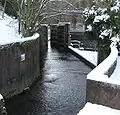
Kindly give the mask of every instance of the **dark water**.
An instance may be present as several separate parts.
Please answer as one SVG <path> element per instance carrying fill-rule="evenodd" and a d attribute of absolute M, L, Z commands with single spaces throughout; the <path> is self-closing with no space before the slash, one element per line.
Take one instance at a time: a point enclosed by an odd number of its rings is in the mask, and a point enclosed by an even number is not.
<path fill-rule="evenodd" d="M 37 81 L 35 85 L 28 91 L 19 95 L 8 101 L 9 102 L 5 105 L 7 106 L 8 115 L 76 115 L 77 112 L 83 107 L 85 102 L 86 88 L 86 77 L 87 73 L 91 71 L 91 69 L 78 59 L 69 53 L 63 52 L 62 50 L 58 50 L 54 48 L 52 50 L 50 46 L 49 46 L 47 54 L 45 60 L 45 64 L 43 70 L 40 77 L 41 79 Z"/>

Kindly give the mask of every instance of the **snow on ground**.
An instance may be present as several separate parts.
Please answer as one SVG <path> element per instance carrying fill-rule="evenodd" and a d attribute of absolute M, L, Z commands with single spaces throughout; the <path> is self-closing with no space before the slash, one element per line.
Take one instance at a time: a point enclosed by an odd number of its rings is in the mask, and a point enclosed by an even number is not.
<path fill-rule="evenodd" d="M 1 43 L 3 40 L 4 42 L 8 40 L 8 39 L 11 40 L 16 39 L 17 37 L 17 39 L 21 38 L 21 35 L 18 34 L 18 20 L 16 20 L 10 17 L 5 14 L 4 17 L 4 18 L 3 20 L 1 14 L 2 16 L 2 11 L 0 11 L 0 37 L 1 35 L 0 39 Z"/>
<path fill-rule="evenodd" d="M 97 64 L 97 57 L 98 53 L 96 51 L 92 51 L 80 50 L 76 48 L 74 48 L 70 46 L 68 47 L 80 55 L 84 58 L 92 63 L 96 66 Z"/>
<path fill-rule="evenodd" d="M 4 20 L 2 17 L 2 11 L 0 11 L 0 45 L 2 45 L 18 42 L 23 42 L 28 40 L 32 40 L 38 38 L 39 36 L 40 35 L 36 34 L 30 37 L 22 38 L 22 35 L 18 33 L 18 20 L 15 19 L 8 16 L 9 15 L 4 14 Z"/>
<path fill-rule="evenodd" d="M 107 107 L 101 105 L 93 104 L 88 102 L 82 110 L 80 110 L 80 112 L 76 115 L 120 115 L 120 110 L 118 110 Z"/>

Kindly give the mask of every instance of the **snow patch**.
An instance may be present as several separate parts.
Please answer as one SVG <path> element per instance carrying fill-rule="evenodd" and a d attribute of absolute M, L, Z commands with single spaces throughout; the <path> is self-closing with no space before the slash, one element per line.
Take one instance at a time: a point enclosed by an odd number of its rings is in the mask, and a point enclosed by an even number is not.
<path fill-rule="evenodd" d="M 107 14 L 103 14 L 99 16 L 95 16 L 95 18 L 93 22 L 93 23 L 97 23 L 101 21 L 107 22 L 106 21 L 111 17 Z"/>
<path fill-rule="evenodd" d="M 87 102 L 87 103 L 83 109 L 81 110 L 80 111 L 77 115 L 120 115 L 120 110 L 118 110 L 107 107 L 100 105 L 94 104 Z"/>
<path fill-rule="evenodd" d="M 104 39 L 104 35 L 105 37 L 112 36 L 112 30 L 110 29 L 106 29 L 102 32 L 101 33 L 99 37 L 99 38 Z"/>
<path fill-rule="evenodd" d="M 86 32 L 87 31 L 92 31 L 92 27 L 93 26 L 89 25 L 88 24 Z"/>
<path fill-rule="evenodd" d="M 25 42 L 26 41 L 35 39 L 39 37 L 39 34 L 37 33 L 30 37 L 22 38 L 22 35 L 18 33 L 18 20 L 15 20 L 15 19 L 8 16 L 9 15 L 4 14 L 4 20 L 2 17 L 2 11 L 0 11 L 0 45 L 4 45 L 18 42 Z"/>
<path fill-rule="evenodd" d="M 34 35 L 30 37 L 22 38 L 17 39 L 17 38 L 12 40 L 10 39 L 9 41 L 9 39 L 5 41 L 0 41 L 0 45 L 5 45 L 19 42 L 21 43 L 27 41 L 34 40 L 38 38 L 39 36 L 38 32 L 37 34 L 36 32 Z"/>
<path fill-rule="evenodd" d="M 70 46 L 69 47 L 69 48 L 84 58 L 95 65 L 96 67 L 97 65 L 97 58 L 98 52 L 94 51 L 92 51 L 80 50 L 76 48 L 74 48 Z"/>
<path fill-rule="evenodd" d="M 0 93 L 0 100 L 4 99 L 3 98 L 3 97 Z"/>

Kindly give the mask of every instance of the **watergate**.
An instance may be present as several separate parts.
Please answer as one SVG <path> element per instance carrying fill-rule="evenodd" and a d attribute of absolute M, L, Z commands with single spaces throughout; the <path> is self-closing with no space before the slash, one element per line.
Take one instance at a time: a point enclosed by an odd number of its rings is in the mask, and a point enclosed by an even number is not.
<path fill-rule="evenodd" d="M 58 24 L 54 25 L 56 24 L 50 26 L 51 32 L 51 44 L 57 45 L 57 46 L 61 47 L 68 48 L 68 45 L 70 45 L 70 24 L 66 24 L 62 23 L 64 24 L 60 23 L 62 24 Z"/>

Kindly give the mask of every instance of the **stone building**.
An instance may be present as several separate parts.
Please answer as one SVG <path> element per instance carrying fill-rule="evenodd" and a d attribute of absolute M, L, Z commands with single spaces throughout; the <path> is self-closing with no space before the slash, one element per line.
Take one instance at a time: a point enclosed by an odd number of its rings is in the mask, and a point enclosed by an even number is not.
<path fill-rule="evenodd" d="M 56 13 L 56 16 L 51 17 L 47 19 L 46 19 L 45 23 L 55 24 L 61 22 L 70 22 L 72 26 L 73 27 L 75 28 L 77 23 L 84 23 L 84 19 L 82 15 L 82 11 L 83 9 L 78 8 L 80 9 L 76 10 L 74 9 L 73 11 L 73 6 L 72 8 L 69 4 L 62 1 L 57 1 L 51 0 L 53 1 L 49 3 L 47 7 L 46 12 L 50 15 L 55 15 Z"/>

